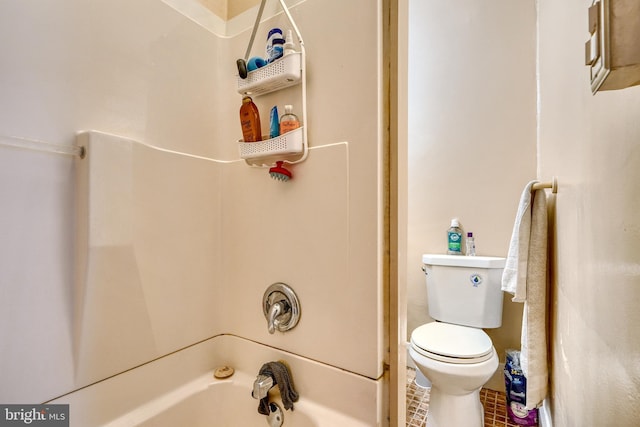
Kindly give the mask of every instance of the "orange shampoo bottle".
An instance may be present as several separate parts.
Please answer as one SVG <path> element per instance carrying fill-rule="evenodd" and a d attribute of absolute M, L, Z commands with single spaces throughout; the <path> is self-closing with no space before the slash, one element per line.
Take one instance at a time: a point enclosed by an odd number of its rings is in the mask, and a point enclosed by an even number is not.
<path fill-rule="evenodd" d="M 242 101 L 242 105 L 240 109 L 240 119 L 244 142 L 256 142 L 262 140 L 261 133 L 260 115 L 257 107 L 253 102 L 251 97 L 245 96 Z"/>

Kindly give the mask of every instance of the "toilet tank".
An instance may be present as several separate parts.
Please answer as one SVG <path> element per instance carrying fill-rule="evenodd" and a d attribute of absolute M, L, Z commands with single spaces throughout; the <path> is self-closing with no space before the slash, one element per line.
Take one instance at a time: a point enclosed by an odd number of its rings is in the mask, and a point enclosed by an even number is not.
<path fill-rule="evenodd" d="M 501 290 L 501 278 L 506 259 L 498 257 L 431 254 L 424 254 L 422 258 L 426 279 L 429 315 L 436 320 L 448 323 L 480 328 L 495 328 L 500 327 L 502 322 L 503 294 Z"/>

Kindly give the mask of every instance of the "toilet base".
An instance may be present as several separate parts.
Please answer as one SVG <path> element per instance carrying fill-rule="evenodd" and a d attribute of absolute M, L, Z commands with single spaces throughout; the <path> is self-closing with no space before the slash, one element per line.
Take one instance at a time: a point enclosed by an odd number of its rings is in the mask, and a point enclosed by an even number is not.
<path fill-rule="evenodd" d="M 437 387 L 432 385 L 430 394 L 429 407 L 426 427 L 484 427 L 484 409 L 481 403 L 479 394 L 480 388 L 470 393 L 461 395 L 452 395 L 441 392 Z"/>

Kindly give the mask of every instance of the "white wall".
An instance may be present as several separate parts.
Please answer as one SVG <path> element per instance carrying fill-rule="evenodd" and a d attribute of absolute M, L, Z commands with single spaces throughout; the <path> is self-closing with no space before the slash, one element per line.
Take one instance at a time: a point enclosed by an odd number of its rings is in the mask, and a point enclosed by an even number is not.
<path fill-rule="evenodd" d="M 332 6 L 325 1 L 303 1 L 291 11 L 304 36 L 309 56 L 309 140 L 313 148 L 307 161 L 292 168 L 295 179 L 286 184 L 271 180 L 265 169 L 251 169 L 237 159 L 239 95 L 235 92 L 235 59 L 243 55 L 251 28 L 229 39 L 213 34 L 160 1 L 69 1 L 62 5 L 28 0 L 0 3 L 3 73 L 0 83 L 0 134 L 71 145 L 79 130 L 94 129 L 184 153 L 231 161 L 199 185 L 219 186 L 222 194 L 210 197 L 211 223 L 202 232 L 220 231 L 219 246 L 206 251 L 221 252 L 222 272 L 193 281 L 157 284 L 148 273 L 142 294 L 148 313 L 99 305 L 105 316 L 122 316 L 118 322 L 106 322 L 91 305 L 82 308 L 113 335 L 112 325 L 121 325 L 128 334 L 137 328 L 144 336 L 138 343 L 145 351 L 126 349 L 137 363 L 219 333 L 234 333 L 376 379 L 382 376 L 384 348 L 381 265 L 382 249 L 381 167 L 382 159 L 381 7 L 362 0 Z M 74 283 L 74 167 L 72 158 L 0 146 L 2 240 L 0 247 L 0 378 L 0 402 L 43 402 L 97 379 L 83 369 L 96 361 L 82 356 L 80 335 L 100 343 L 104 330 L 76 332 L 90 326 L 73 309 L 78 300 Z M 262 293 L 275 281 L 287 281 L 300 295 L 303 313 L 299 326 L 289 334 L 269 335 L 261 309 Z M 137 150 L 137 164 L 145 164 L 143 184 L 151 189 L 139 203 L 151 215 L 162 208 L 164 187 L 173 185 L 172 174 L 185 174 L 185 167 Z M 290 102 L 300 111 L 299 87 L 257 100 L 266 130 L 269 107 Z M 201 299 L 192 307 L 172 308 L 160 299 L 197 292 Z M 159 250 L 158 271 L 176 272 L 165 268 L 168 259 L 184 264 L 184 259 L 168 250 Z M 150 218 L 145 228 L 181 214 L 176 202 L 162 218 Z M 360 48 L 354 52 L 335 48 L 347 33 Z M 129 315 L 150 319 L 151 328 L 125 325 Z M 205 315 L 210 326 L 188 324 L 191 318 Z M 176 312 L 191 310 L 187 319 L 175 325 Z M 286 23 L 282 13 L 263 25 Z M 183 246 L 184 239 L 160 243 Z M 203 290 L 202 281 L 209 280 L 211 288 Z M 213 288 L 219 298 L 209 298 Z"/>
<path fill-rule="evenodd" d="M 220 125 L 232 115 L 224 114 L 235 97 L 219 90 L 217 80 L 222 75 L 233 75 L 234 63 L 217 65 L 218 55 L 228 55 L 220 37 L 205 31 L 161 2 L 148 1 L 134 2 L 66 2 L 63 8 L 56 2 L 2 2 L 3 16 L 2 35 L 6 41 L 2 43 L 3 65 L 3 112 L 0 122 L 3 134 L 66 144 L 72 144 L 76 131 L 84 129 L 100 129 L 169 148 L 220 158 L 217 145 L 208 142 L 211 134 L 235 135 Z"/>
<path fill-rule="evenodd" d="M 289 334 L 268 336 L 263 316 L 246 300 L 246 294 L 234 293 L 228 306 L 240 317 L 253 320 L 235 323 L 232 329 L 240 335 L 279 346 L 373 378 L 381 377 L 383 352 L 382 247 L 382 145 L 381 20 L 381 5 L 365 0 L 333 4 L 323 0 L 305 2 L 291 11 L 303 35 L 308 56 L 308 87 L 309 141 L 313 148 L 307 161 L 291 168 L 296 178 L 286 185 L 274 186 L 271 179 L 264 180 L 266 170 L 248 169 L 242 165 L 230 167 L 224 187 L 238 189 L 227 202 L 233 214 L 223 217 L 224 242 L 233 242 L 225 255 L 229 257 L 230 282 L 261 295 L 271 282 L 284 281 L 300 291 L 303 323 Z M 260 97 L 255 100 L 263 114 L 263 129 L 266 129 L 269 107 L 286 96 L 294 99 L 294 109 L 298 110 L 295 88 L 273 96 Z M 337 49 L 346 33 L 357 50 Z M 265 25 L 287 27 L 285 16 L 280 15 Z"/>
<path fill-rule="evenodd" d="M 588 68 L 584 66 L 584 44 L 588 36 L 586 28 L 588 2 L 576 0 L 561 2 L 542 0 L 539 4 L 540 131 L 538 144 L 540 153 L 539 167 L 542 175 L 558 175 L 560 186 L 555 202 L 552 265 L 552 318 L 550 406 L 554 427 L 591 426 L 630 426 L 638 424 L 638 397 L 640 393 L 640 340 L 638 332 L 640 323 L 640 275 L 638 267 L 640 256 L 640 219 L 638 215 L 640 187 L 640 121 L 640 87 L 591 95 Z"/>
<path fill-rule="evenodd" d="M 96 129 L 183 151 L 216 156 L 216 144 L 210 142 L 216 128 L 218 99 L 233 99 L 216 93 L 216 60 L 218 37 L 205 32 L 161 2 L 93 2 L 71 1 L 66 3 L 26 1 L 1 3 L 2 15 L 0 54 L 3 59 L 3 77 L 0 81 L 0 135 L 20 137 L 65 145 L 73 145 L 76 132 L 86 129 Z M 67 392 L 82 383 L 81 361 L 77 359 L 79 320 L 73 311 L 77 296 L 73 281 L 74 271 L 73 251 L 75 230 L 74 191 L 75 182 L 73 160 L 69 157 L 0 147 L 3 179 L 0 194 L 4 208 L 0 214 L 3 236 L 0 246 L 0 286 L 2 290 L 0 365 L 3 381 L 0 393 L 2 402 L 39 402 Z"/>
<path fill-rule="evenodd" d="M 527 182 L 536 178 L 535 10 L 533 1 L 492 0 L 488 1 L 457 0 L 448 2 L 410 1 L 409 42 L 408 244 L 407 254 L 408 332 L 429 321 L 424 274 L 421 270 L 421 254 L 426 253 L 446 253 L 446 231 L 453 217 L 459 218 L 465 230 L 474 232 L 478 255 L 506 256 L 520 193 Z M 502 360 L 505 348 L 519 348 L 522 307 L 505 298 L 503 327 L 488 331 Z"/>
<path fill-rule="evenodd" d="M 637 425 L 640 376 L 637 366 L 640 343 L 638 336 L 640 294 L 638 288 L 639 221 L 637 213 L 640 160 L 637 147 L 640 136 L 640 87 L 591 95 L 588 69 L 584 65 L 584 44 L 588 36 L 585 25 L 589 2 L 540 0 L 537 5 L 538 31 L 538 112 L 522 112 L 522 116 L 534 120 L 537 113 L 537 144 L 529 141 L 536 133 L 532 123 L 519 127 L 528 141 L 514 152 L 493 151 L 494 138 L 483 142 L 488 151 L 519 165 L 520 169 L 498 174 L 475 166 L 473 174 L 464 173 L 461 180 L 474 187 L 475 193 L 466 193 L 455 187 L 460 198 L 446 198 L 444 167 L 433 160 L 434 150 L 444 151 L 440 158 L 456 153 L 464 158 L 474 146 L 467 145 L 462 149 L 448 138 L 464 133 L 468 121 L 458 120 L 445 131 L 433 132 L 431 121 L 411 128 L 416 136 L 409 141 L 410 181 L 410 201 L 419 208 L 410 207 L 409 224 L 415 227 L 409 232 L 408 271 L 415 276 L 409 282 L 409 329 L 426 320 L 421 275 L 417 268 L 420 251 L 444 251 L 444 241 L 441 237 L 449 216 L 459 215 L 465 224 L 471 217 L 473 231 L 477 231 L 479 252 L 504 256 L 509 229 L 500 225 L 512 221 L 515 199 L 523 183 L 535 176 L 541 179 L 558 176 L 559 192 L 550 198 L 551 229 L 550 346 L 550 389 L 547 407 L 554 427 Z M 455 66 L 437 67 L 430 48 L 418 47 L 423 54 L 415 60 L 461 79 L 470 79 L 469 65 L 480 61 L 476 54 L 512 41 L 518 45 L 503 52 L 500 79 L 508 83 L 510 74 L 519 78 L 507 92 L 492 96 L 490 102 L 498 101 L 497 107 L 476 108 L 475 114 L 501 114 L 500 101 L 510 99 L 509 92 L 518 99 L 536 103 L 533 95 L 515 96 L 521 90 L 531 91 L 531 47 L 525 50 L 519 36 L 530 37 L 532 4 L 521 2 L 492 2 L 493 18 L 485 16 L 485 22 L 493 22 L 463 41 L 472 46 L 471 52 L 458 51 L 456 42 L 461 30 L 442 31 L 439 21 L 446 27 L 459 20 L 473 25 L 476 2 L 456 2 L 449 15 L 441 13 L 442 4 L 412 2 L 414 25 L 424 31 L 423 40 L 440 41 L 448 52 L 446 58 L 461 52 Z M 424 102 L 436 98 L 428 117 L 440 113 L 437 123 L 471 102 L 471 109 L 488 97 L 481 98 L 473 92 L 458 93 L 455 86 L 442 90 L 435 84 L 417 91 L 410 85 L 411 96 Z M 492 189 L 502 186 L 503 197 L 491 205 L 495 219 L 485 218 L 478 222 L 479 215 L 457 207 L 461 200 L 495 194 L 479 183 L 485 177 L 493 179 Z M 504 17 L 511 27 L 500 37 L 489 42 L 484 39 L 487 28 L 501 28 L 492 19 Z M 518 347 L 519 328 L 501 339 L 501 343 Z M 527 8 L 525 22 L 512 8 Z M 516 321 L 518 313 L 505 313 L 505 321 Z M 475 163 L 486 161 L 482 153 L 473 153 Z M 448 184 L 457 185 L 458 180 L 447 175 Z M 427 143 L 434 139 L 439 140 L 434 149 Z M 523 138 L 507 138 L 512 143 L 522 142 Z M 499 239 L 488 226 L 494 223 Z M 417 118 L 426 116 L 426 111 L 418 110 Z M 490 120 L 491 124 L 509 122 L 504 120 Z M 414 141 L 425 140 L 421 148 Z M 495 169 L 502 171 L 505 161 Z M 521 66 L 528 71 L 516 72 Z"/>

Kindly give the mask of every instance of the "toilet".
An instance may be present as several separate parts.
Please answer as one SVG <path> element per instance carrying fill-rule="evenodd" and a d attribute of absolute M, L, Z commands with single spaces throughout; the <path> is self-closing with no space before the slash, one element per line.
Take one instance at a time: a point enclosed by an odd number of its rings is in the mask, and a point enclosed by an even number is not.
<path fill-rule="evenodd" d="M 429 315 L 437 321 L 418 326 L 412 333 L 409 353 L 417 368 L 431 383 L 427 427 L 484 427 L 484 413 L 478 392 L 497 370 L 499 359 L 490 337 L 481 328 L 499 328 L 502 323 L 502 303 L 501 278 L 506 258 L 479 256 L 425 254 L 422 258 L 426 279 Z"/>

